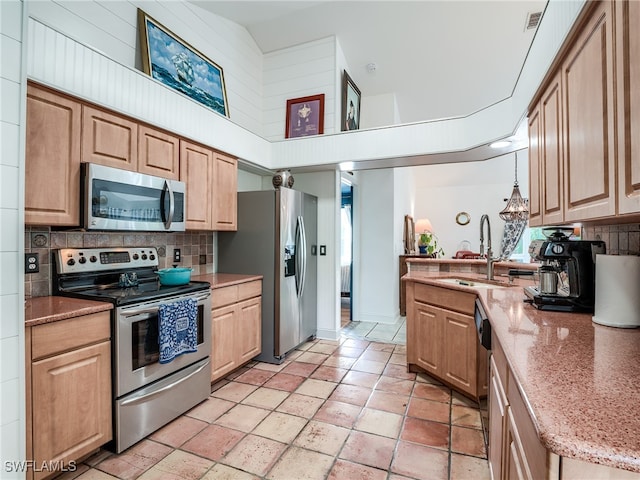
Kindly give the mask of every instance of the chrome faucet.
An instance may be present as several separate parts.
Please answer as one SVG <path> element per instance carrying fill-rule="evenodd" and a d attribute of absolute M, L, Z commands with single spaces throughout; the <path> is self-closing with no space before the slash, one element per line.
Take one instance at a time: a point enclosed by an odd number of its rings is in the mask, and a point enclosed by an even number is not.
<path fill-rule="evenodd" d="M 480 221 L 480 257 L 485 259 L 484 248 L 484 224 L 486 221 L 487 227 L 487 252 L 486 256 L 487 262 L 487 279 L 492 281 L 494 276 L 493 269 L 493 263 L 498 259 L 492 257 L 491 236 L 491 231 L 490 222 L 489 218 L 487 214 L 482 214 Z"/>

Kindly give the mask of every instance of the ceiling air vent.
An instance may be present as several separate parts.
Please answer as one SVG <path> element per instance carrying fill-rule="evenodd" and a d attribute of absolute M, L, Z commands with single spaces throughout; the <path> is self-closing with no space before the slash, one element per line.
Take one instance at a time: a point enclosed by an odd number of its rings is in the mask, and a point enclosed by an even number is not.
<path fill-rule="evenodd" d="M 537 28 L 542 16 L 542 12 L 541 11 L 539 12 L 529 12 L 527 15 L 525 26 L 525 30 L 533 29 Z"/>

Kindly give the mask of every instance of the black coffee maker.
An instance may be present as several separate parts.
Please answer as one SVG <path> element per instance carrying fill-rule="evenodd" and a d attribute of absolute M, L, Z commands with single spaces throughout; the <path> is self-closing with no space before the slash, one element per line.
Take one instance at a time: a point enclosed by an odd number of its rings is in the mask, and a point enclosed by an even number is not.
<path fill-rule="evenodd" d="M 542 262 L 538 272 L 539 278 L 538 285 L 524 288 L 525 300 L 540 310 L 575 312 L 593 312 L 595 299 L 595 260 L 596 254 L 606 254 L 606 247 L 604 241 L 571 240 L 566 234 L 568 229 L 559 228 L 554 230 L 545 240 L 534 240 L 529 247 L 529 253 L 533 259 Z"/>

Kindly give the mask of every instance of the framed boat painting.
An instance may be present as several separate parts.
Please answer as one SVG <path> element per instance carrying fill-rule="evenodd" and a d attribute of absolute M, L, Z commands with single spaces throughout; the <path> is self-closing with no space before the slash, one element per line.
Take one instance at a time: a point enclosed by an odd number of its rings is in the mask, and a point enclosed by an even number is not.
<path fill-rule="evenodd" d="M 295 138 L 323 134 L 324 116 L 324 94 L 310 96 L 287 100 L 285 138 Z"/>
<path fill-rule="evenodd" d="M 138 19 L 140 34 L 140 41 L 143 49 L 142 56 L 143 71 L 156 80 L 227 117 L 229 114 L 223 72 L 222 68 L 144 12 L 138 8 Z"/>
<path fill-rule="evenodd" d="M 343 119 L 341 129 L 343 131 L 358 130 L 360 123 L 361 93 L 358 87 L 345 70 L 343 71 L 343 88 L 342 109 Z"/>

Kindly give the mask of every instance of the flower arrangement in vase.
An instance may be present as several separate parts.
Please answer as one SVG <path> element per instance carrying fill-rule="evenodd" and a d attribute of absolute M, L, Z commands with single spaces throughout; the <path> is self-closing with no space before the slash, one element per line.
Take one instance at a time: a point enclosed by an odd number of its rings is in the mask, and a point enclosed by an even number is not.
<path fill-rule="evenodd" d="M 444 256 L 444 252 L 442 248 L 438 245 L 437 237 L 432 233 L 425 232 L 419 235 L 418 245 L 420 254 L 425 254 L 431 257 L 436 258 L 439 256 Z"/>

